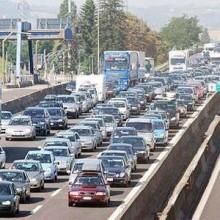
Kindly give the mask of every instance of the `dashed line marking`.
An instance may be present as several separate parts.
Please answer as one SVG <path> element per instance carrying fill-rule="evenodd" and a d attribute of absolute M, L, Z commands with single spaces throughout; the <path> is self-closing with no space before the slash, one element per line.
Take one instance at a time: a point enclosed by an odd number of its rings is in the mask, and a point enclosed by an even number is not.
<path fill-rule="evenodd" d="M 37 207 L 33 209 L 31 213 L 32 215 L 39 211 L 43 206 L 44 205 L 38 205 Z"/>
<path fill-rule="evenodd" d="M 52 197 L 56 196 L 62 189 L 58 189 L 52 193 L 51 196 Z"/>

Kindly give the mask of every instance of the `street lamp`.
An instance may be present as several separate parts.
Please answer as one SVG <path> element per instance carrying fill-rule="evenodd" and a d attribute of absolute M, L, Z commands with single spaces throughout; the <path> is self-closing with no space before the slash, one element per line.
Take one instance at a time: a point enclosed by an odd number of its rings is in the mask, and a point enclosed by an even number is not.
<path fill-rule="evenodd" d="M 99 75 L 100 73 L 100 5 L 99 0 L 97 2 L 97 21 L 98 19 L 97 24 L 98 27 L 97 28 L 97 71 Z"/>

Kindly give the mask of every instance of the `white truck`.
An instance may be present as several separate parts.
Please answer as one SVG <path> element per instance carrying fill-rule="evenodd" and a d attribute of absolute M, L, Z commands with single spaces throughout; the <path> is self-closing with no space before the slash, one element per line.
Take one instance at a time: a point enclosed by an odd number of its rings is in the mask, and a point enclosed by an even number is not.
<path fill-rule="evenodd" d="M 139 64 L 138 73 L 138 79 L 141 83 L 145 78 L 146 71 L 145 66 L 145 52 L 140 51 L 136 52 L 138 53 L 138 66 Z"/>
<path fill-rule="evenodd" d="M 188 69 L 189 59 L 189 51 L 187 50 L 173 50 L 169 52 L 169 72 L 184 71 L 186 71 Z"/>
<path fill-rule="evenodd" d="M 106 98 L 106 92 L 104 80 L 104 75 L 102 74 L 97 74 L 99 75 L 94 74 L 91 74 L 87 75 L 77 75 L 76 78 L 76 91 L 78 91 L 78 90 L 81 86 L 90 85 L 95 87 L 97 91 L 98 97 L 98 101 L 100 102 L 104 102 Z"/>

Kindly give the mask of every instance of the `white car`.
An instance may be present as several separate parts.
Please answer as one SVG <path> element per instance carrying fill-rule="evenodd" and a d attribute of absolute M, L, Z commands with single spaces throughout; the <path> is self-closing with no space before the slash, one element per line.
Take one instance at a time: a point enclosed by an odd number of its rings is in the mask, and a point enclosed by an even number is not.
<path fill-rule="evenodd" d="M 9 111 L 2 111 L 1 114 L 1 132 L 5 132 L 5 131 L 9 124 L 11 119 L 13 116 L 11 112 Z"/>
<path fill-rule="evenodd" d="M 0 166 L 1 170 L 3 168 L 5 168 L 6 158 L 6 154 L 2 147 L 0 147 Z"/>
<path fill-rule="evenodd" d="M 34 140 L 36 137 L 36 132 L 35 127 L 32 123 L 31 117 L 29 116 L 16 116 L 12 118 L 5 132 L 5 138 L 6 140 L 19 139 L 29 139 Z"/>
<path fill-rule="evenodd" d="M 68 131 L 61 131 L 56 134 L 56 137 L 59 138 L 65 138 L 69 139 L 72 145 L 72 147 L 71 145 L 72 150 L 77 158 L 81 156 L 82 149 L 81 148 L 81 141 L 79 135 L 77 133 L 70 130 L 66 130 Z"/>
<path fill-rule="evenodd" d="M 129 108 L 126 102 L 122 100 L 123 101 L 117 100 L 111 100 L 107 103 L 110 104 L 119 109 L 119 112 L 122 114 L 123 120 L 127 120 L 129 117 L 130 113 Z"/>

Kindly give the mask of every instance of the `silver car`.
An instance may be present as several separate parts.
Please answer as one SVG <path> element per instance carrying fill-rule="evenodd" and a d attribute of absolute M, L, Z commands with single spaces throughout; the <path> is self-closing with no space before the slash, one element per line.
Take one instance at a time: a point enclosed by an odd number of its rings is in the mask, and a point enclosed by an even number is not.
<path fill-rule="evenodd" d="M 58 132 L 55 136 L 58 138 L 62 138 L 69 139 L 72 145 L 72 147 L 70 148 L 72 148 L 76 158 L 80 157 L 81 155 L 81 141 L 79 135 L 77 133 L 70 130 L 66 130 L 68 131 L 62 131 Z"/>
<path fill-rule="evenodd" d="M 5 132 L 5 138 L 6 140 L 19 139 L 29 139 L 34 140 L 36 137 L 36 132 L 35 127 L 32 123 L 31 117 L 29 116 L 16 116 L 12 118 Z"/>
<path fill-rule="evenodd" d="M 40 190 L 44 189 L 44 171 L 40 162 L 39 161 L 29 160 L 17 160 L 15 161 L 14 161 L 11 167 L 13 169 L 21 170 L 25 171 L 28 176 L 30 181 L 30 185 L 31 189 L 37 189 L 38 191 L 42 191 Z"/>
<path fill-rule="evenodd" d="M 9 111 L 2 111 L 1 114 L 1 132 L 5 132 L 5 131 L 9 124 L 11 119 L 13 116 L 11 112 Z"/>
<path fill-rule="evenodd" d="M 69 129 L 72 131 L 78 133 L 78 134 L 80 137 L 82 149 L 89 150 L 95 151 L 94 150 L 96 149 L 97 145 L 95 134 L 94 130 L 91 127 L 87 126 L 78 125 L 71 128 Z"/>
<path fill-rule="evenodd" d="M 6 154 L 2 147 L 0 147 L 0 168 L 5 168 L 6 158 Z"/>
<path fill-rule="evenodd" d="M 47 147 L 43 148 L 47 151 L 48 151 L 52 152 L 55 158 L 55 163 L 57 164 L 58 172 L 59 173 L 65 173 L 69 174 L 71 170 L 75 157 L 75 155 L 71 153 L 68 147 L 56 146 L 52 146 L 54 147 Z"/>

